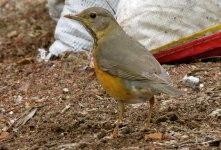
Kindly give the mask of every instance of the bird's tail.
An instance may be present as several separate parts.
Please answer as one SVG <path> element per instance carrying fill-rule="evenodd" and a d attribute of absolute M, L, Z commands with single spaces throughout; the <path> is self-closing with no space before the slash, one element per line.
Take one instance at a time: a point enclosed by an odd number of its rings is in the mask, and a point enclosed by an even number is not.
<path fill-rule="evenodd" d="M 176 88 L 169 84 L 154 83 L 153 84 L 149 84 L 149 85 L 153 91 L 161 93 L 163 93 L 173 96 L 179 96 L 183 94 L 184 94 L 184 92 Z"/>

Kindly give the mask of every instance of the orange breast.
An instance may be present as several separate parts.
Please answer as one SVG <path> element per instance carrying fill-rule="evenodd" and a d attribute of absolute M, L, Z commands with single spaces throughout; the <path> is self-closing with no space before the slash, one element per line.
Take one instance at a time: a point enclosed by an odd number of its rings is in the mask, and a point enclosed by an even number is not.
<path fill-rule="evenodd" d="M 96 75 L 99 81 L 102 86 L 110 96 L 111 96 L 118 100 L 128 100 L 132 98 L 134 97 L 126 90 L 123 80 L 124 79 L 118 78 L 120 77 L 113 76 L 106 72 L 101 70 L 97 64 L 95 60 L 94 62 Z"/>

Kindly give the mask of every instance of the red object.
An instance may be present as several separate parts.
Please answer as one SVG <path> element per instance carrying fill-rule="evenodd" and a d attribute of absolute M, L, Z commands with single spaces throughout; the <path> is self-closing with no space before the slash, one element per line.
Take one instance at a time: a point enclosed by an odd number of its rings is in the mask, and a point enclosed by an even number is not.
<path fill-rule="evenodd" d="M 189 42 L 184 44 L 180 46 L 175 47 L 155 54 L 154 55 L 159 62 L 161 63 L 178 62 L 182 61 L 195 60 L 201 58 L 212 57 L 217 56 L 221 56 L 221 32 L 211 35 Z"/>

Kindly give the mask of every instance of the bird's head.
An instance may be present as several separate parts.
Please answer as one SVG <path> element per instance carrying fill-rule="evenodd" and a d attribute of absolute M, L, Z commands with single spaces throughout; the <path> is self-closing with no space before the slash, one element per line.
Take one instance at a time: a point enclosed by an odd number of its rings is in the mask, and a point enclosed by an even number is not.
<path fill-rule="evenodd" d="M 99 7 L 93 7 L 85 10 L 78 14 L 74 15 L 65 15 L 64 17 L 74 20 L 79 21 L 87 30 L 92 36 L 98 39 L 102 36 L 103 36 L 106 31 L 107 33 L 107 30 L 111 30 L 112 27 L 117 24 L 116 20 L 115 19 L 111 13 L 107 10 Z"/>

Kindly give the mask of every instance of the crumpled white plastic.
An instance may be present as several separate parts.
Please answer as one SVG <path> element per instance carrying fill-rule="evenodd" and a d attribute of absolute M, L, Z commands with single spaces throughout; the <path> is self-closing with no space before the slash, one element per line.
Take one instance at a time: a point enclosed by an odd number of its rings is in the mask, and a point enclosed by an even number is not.
<path fill-rule="evenodd" d="M 221 0 L 168 0 L 170 1 L 162 0 L 120 0 L 118 7 L 117 16 L 117 20 L 119 23 L 128 34 L 137 40 L 142 44 L 149 50 L 162 46 L 171 42 L 208 28 L 221 22 Z"/>
<path fill-rule="evenodd" d="M 149 50 L 159 47 L 171 42 L 208 28 L 221 22 L 221 0 L 173 0 L 168 1 L 164 0 L 95 0 L 66 0 L 61 16 L 65 14 L 70 14 L 77 13 L 89 7 L 96 6 L 106 8 L 114 15 L 113 9 L 117 12 L 116 17 L 119 23 L 128 34 L 137 40 Z M 59 20 L 55 32 L 55 38 L 56 40 L 49 49 L 48 59 L 53 55 L 58 55 L 65 51 L 75 51 L 90 50 L 92 47 L 92 39 L 83 27 L 78 23 L 62 17 Z M 60 5 L 62 3 L 52 3 Z M 53 0 L 57 2 L 62 0 Z"/>
<path fill-rule="evenodd" d="M 43 48 L 39 48 L 38 51 L 39 52 L 37 56 L 37 61 L 39 62 L 44 61 L 48 61 L 48 60 L 46 56 L 46 50 Z"/>
<path fill-rule="evenodd" d="M 69 14 L 74 14 L 78 13 L 87 8 L 92 7 L 100 7 L 104 8 L 108 10 L 114 15 L 117 10 L 118 0 L 69 0 L 65 0 L 65 5 L 64 5 L 60 19 L 58 21 L 55 31 L 55 37 L 56 41 L 50 46 L 49 50 L 49 54 L 47 56 L 47 60 L 48 58 L 49 60 L 52 55 L 57 55 L 65 51 L 76 51 L 89 50 L 92 48 L 93 42 L 92 38 L 82 25 L 80 25 L 77 21 L 73 21 L 69 19 L 63 17 L 64 15 Z M 49 6 L 49 11 L 50 9 L 50 4 Z"/>
<path fill-rule="evenodd" d="M 185 85 L 189 87 L 193 87 L 199 84 L 200 80 L 198 77 L 192 76 L 188 76 L 186 74 L 182 80 Z"/>
<path fill-rule="evenodd" d="M 61 13 L 62 11 L 64 6 L 65 0 L 48 0 L 49 12 L 50 16 L 56 21 L 58 21 L 59 17 L 60 19 Z"/>

